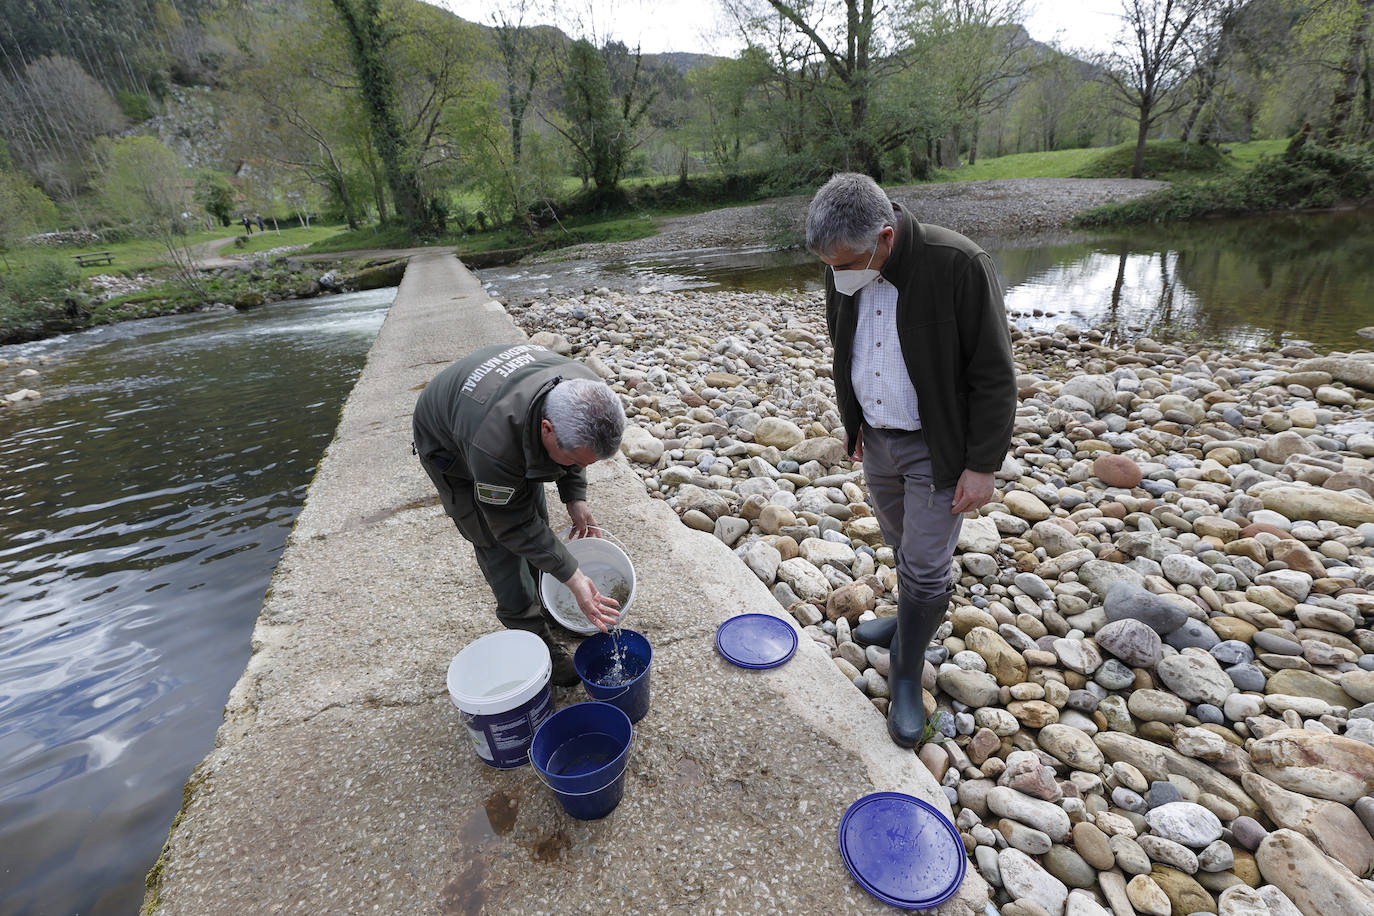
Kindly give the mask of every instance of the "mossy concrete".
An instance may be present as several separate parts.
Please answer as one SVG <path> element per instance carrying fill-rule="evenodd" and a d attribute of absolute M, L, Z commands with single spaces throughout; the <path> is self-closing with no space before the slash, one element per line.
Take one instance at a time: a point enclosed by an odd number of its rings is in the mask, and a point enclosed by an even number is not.
<path fill-rule="evenodd" d="M 323 913 L 433 913 L 890 912 L 849 877 L 836 846 L 838 823 L 850 803 L 873 790 L 906 791 L 949 811 L 944 795 L 914 755 L 891 744 L 881 715 L 845 679 L 822 648 L 804 637 L 794 658 L 781 668 L 756 672 L 730 666 L 714 652 L 713 631 L 730 615 L 758 610 L 789 619 L 760 582 L 715 537 L 685 528 L 621 460 L 594 465 L 588 474 L 595 517 L 631 547 L 638 591 L 626 625 L 646 635 L 654 646 L 651 711 L 637 726 L 623 803 L 607 817 L 590 823 L 569 818 L 529 767 L 499 772 L 480 763 L 445 689 L 446 665 L 463 646 L 497 627 L 490 596 L 468 545 L 456 534 L 410 450 L 410 414 L 417 393 L 438 370 L 476 347 L 524 338 L 505 313 L 450 253 L 415 255 L 307 495 L 252 636 L 253 656 L 229 699 L 215 747 L 198 768 L 150 886 L 146 910 L 156 914 Z M 971 866 L 961 892 L 940 911 L 965 916 L 983 911 L 988 888 Z M 559 707 L 586 698 L 576 688 L 554 692 Z"/>

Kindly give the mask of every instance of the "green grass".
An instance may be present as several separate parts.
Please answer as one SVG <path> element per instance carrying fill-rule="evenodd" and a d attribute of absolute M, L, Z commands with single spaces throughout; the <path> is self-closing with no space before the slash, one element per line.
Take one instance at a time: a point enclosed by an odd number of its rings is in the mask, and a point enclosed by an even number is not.
<path fill-rule="evenodd" d="M 1116 146 L 1016 154 L 981 160 L 974 165 L 936 171 L 936 180 L 950 182 L 1026 178 L 1129 177 L 1134 144 Z M 1147 144 L 1146 177 L 1167 180 L 1224 172 L 1228 165 L 1243 169 L 1253 168 L 1263 156 L 1280 154 L 1288 142 L 1285 138 L 1201 147 L 1190 144 L 1185 151 L 1176 141 L 1155 141 Z"/>
<path fill-rule="evenodd" d="M 344 224 L 315 222 L 308 228 L 297 226 L 276 230 L 272 229 L 270 223 L 264 232 L 255 231 L 250 237 L 239 234 L 239 239 L 222 249 L 220 253 L 227 256 L 259 252 L 287 246 L 309 245 L 327 240 L 344 230 Z"/>
<path fill-rule="evenodd" d="M 1285 138 L 1271 140 L 1260 140 L 1231 144 L 1222 144 L 1221 149 L 1224 155 L 1235 165 L 1244 169 L 1253 168 L 1263 156 L 1273 156 L 1282 154 L 1289 141 Z"/>
<path fill-rule="evenodd" d="M 1089 148 L 1016 154 L 989 159 L 981 159 L 973 166 L 962 166 L 956 169 L 939 169 L 936 174 L 936 180 L 949 182 L 1026 178 L 1069 178 L 1103 152 L 1101 148 Z"/>

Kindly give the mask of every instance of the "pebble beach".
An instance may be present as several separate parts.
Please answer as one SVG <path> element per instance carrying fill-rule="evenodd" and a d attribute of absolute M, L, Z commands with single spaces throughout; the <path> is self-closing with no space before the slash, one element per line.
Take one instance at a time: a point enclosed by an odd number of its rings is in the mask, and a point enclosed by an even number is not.
<path fill-rule="evenodd" d="M 1374 913 L 1374 698 L 1374 353 L 1318 353 L 1298 345 L 1275 352 L 1230 352 L 1137 339 L 1126 348 L 1108 348 L 1100 331 L 1065 324 L 1043 334 L 1012 330 L 1020 396 L 1014 435 L 992 502 L 965 518 L 954 563 L 956 597 L 926 656 L 925 702 L 936 731 L 913 758 L 944 786 L 971 863 L 994 888 L 1002 916 Z M 622 396 L 630 421 L 621 449 L 652 495 L 666 501 L 685 523 L 727 543 L 810 638 L 827 649 L 846 682 L 886 713 L 888 653 L 851 640 L 856 623 L 896 612 L 896 564 L 868 504 L 861 465 L 845 456 L 820 298 L 803 293 L 625 293 L 590 288 L 582 294 L 506 305 L 535 342 L 583 360 Z"/>

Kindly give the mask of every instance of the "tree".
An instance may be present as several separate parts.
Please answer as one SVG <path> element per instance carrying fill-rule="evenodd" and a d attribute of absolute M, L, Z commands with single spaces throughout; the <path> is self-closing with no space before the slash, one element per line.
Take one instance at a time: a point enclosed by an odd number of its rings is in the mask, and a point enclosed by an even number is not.
<path fill-rule="evenodd" d="M 177 154 L 153 137 L 135 136 L 116 140 L 102 139 L 97 145 L 96 154 L 101 167 L 98 182 L 103 201 L 109 210 L 163 243 L 181 282 L 199 296 L 206 293 L 186 240 L 186 227 L 192 204 L 192 182 L 187 178 L 185 165 Z"/>
<path fill-rule="evenodd" d="M 227 179 L 223 174 L 213 170 L 202 169 L 197 173 L 194 191 L 195 201 L 203 210 L 225 227 L 231 225 L 234 203 L 234 192 Z"/>
<path fill-rule="evenodd" d="M 875 177 L 881 177 L 880 147 L 871 134 L 868 119 L 873 85 L 888 66 L 874 67 L 872 58 L 879 49 L 875 41 L 876 17 L 883 9 L 875 10 L 873 0 L 842 0 L 844 26 L 840 29 L 829 27 L 830 15 L 828 4 L 802 0 L 795 2 L 768 0 L 769 6 L 804 35 L 826 68 L 827 77 L 838 81 L 847 113 L 847 119 L 834 121 L 845 133 L 858 169 Z"/>
<path fill-rule="evenodd" d="M 523 19 L 528 5 L 527 0 L 517 0 L 513 16 L 507 14 L 504 7 L 494 14 L 493 27 L 505 78 L 505 100 L 508 113 L 511 156 L 517 168 L 522 161 L 524 123 L 539 75 L 539 65 L 544 47 L 534 31 L 523 26 Z"/>
<path fill-rule="evenodd" d="M 1122 0 L 1123 35 L 1117 38 L 1105 62 L 1104 76 L 1117 99 L 1136 113 L 1137 135 L 1131 178 L 1143 178 L 1145 148 L 1150 130 L 1160 119 L 1176 111 L 1186 103 L 1186 97 L 1178 91 L 1188 75 L 1187 42 L 1199 14 L 1211 0 Z"/>
<path fill-rule="evenodd" d="M 115 133 L 124 126 L 124 116 L 109 92 L 87 73 L 76 60 L 62 56 L 48 56 L 32 62 L 0 91 L 0 126 L 18 164 L 37 179 L 48 194 L 63 199 L 71 199 L 84 189 L 92 141 Z"/>
<path fill-rule="evenodd" d="M 953 155 L 959 156 L 960 132 L 967 129 L 970 164 L 977 161 L 980 130 L 984 117 L 1003 107 L 1011 95 L 1030 73 L 1035 63 L 1029 36 L 1019 24 L 1025 16 L 1025 0 L 913 0 L 907 14 L 906 32 L 915 49 L 919 79 L 937 81 L 943 89 L 954 134 Z"/>
<path fill-rule="evenodd" d="M 1374 25 L 1374 0 L 1351 0 L 1344 4 L 1347 36 L 1337 68 L 1337 82 L 1326 112 L 1326 129 L 1322 137 L 1324 145 L 1335 146 L 1353 139 L 1361 139 L 1369 135 L 1374 119 L 1374 102 L 1371 98 L 1370 30 Z M 1361 93 L 1363 87 L 1364 102 L 1363 111 L 1357 113 L 1354 106 Z"/>
<path fill-rule="evenodd" d="M 22 173 L 5 170 L 0 172 L 0 252 L 8 251 L 14 243 L 25 236 L 47 229 L 55 228 L 57 220 L 57 209 L 50 199 Z"/>
<path fill-rule="evenodd" d="M 1192 65 L 1192 80 L 1193 100 L 1180 131 L 1180 140 L 1186 143 L 1204 108 L 1212 101 L 1229 59 L 1237 48 L 1236 35 L 1238 14 L 1244 4 L 1244 0 L 1212 0 L 1197 17 L 1197 27 L 1186 42 Z M 1210 125 L 1204 124 L 1199 132 L 1198 143 L 1206 144 L 1211 136 Z"/>
<path fill-rule="evenodd" d="M 599 194 L 606 195 L 615 191 L 631 145 L 629 124 L 612 95 L 610 76 L 604 57 L 589 41 L 581 38 L 570 45 L 568 52 L 567 71 L 563 87 L 563 112 L 567 120 L 567 127 L 554 125 L 572 146 Z"/>
<path fill-rule="evenodd" d="M 442 214 L 422 195 L 412 148 L 407 145 L 401 125 L 395 82 L 389 63 L 389 53 L 395 34 L 383 19 L 379 0 L 330 0 L 343 24 L 374 143 L 381 158 L 394 203 L 401 218 L 412 231 L 423 235 L 434 234 L 442 229 Z"/>

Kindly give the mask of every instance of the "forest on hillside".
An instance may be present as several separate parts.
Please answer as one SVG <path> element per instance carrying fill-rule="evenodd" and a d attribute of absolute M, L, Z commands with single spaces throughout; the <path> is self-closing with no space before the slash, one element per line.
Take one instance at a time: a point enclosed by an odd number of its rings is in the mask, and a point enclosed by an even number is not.
<path fill-rule="evenodd" d="M 747 43 L 735 58 L 644 54 L 621 43 L 529 25 L 548 11 L 515 1 L 502 18 L 476 24 L 421 0 L 0 0 L 0 248 L 35 233 L 62 229 L 140 231 L 154 225 L 232 221 L 257 212 L 281 219 L 322 214 L 356 225 L 393 219 L 421 235 L 494 225 L 540 226 L 570 206 L 614 207 L 637 179 L 717 179 L 724 193 L 782 192 L 809 187 L 833 169 L 863 170 L 885 181 L 931 178 L 935 170 L 1011 153 L 1135 143 L 1162 137 L 1203 145 L 1291 135 L 1304 128 L 1319 145 L 1368 144 L 1374 127 L 1370 45 L 1374 0 L 1121 0 L 1122 33 L 1112 53 L 1092 56 L 1031 41 L 1022 25 L 1028 0 L 719 0 Z"/>

